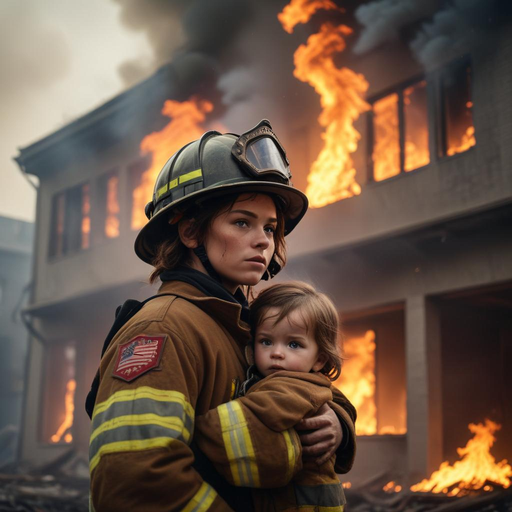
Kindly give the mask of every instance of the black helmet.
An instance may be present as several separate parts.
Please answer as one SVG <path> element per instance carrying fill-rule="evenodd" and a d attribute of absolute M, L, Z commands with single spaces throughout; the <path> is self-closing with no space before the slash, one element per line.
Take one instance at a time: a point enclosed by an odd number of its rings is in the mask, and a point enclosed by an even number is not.
<path fill-rule="evenodd" d="M 308 206 L 308 199 L 302 192 L 292 187 L 289 166 L 285 151 L 274 133 L 268 120 L 262 120 L 256 127 L 240 136 L 230 133 L 224 134 L 214 131 L 206 132 L 201 138 L 186 145 L 173 155 L 165 164 L 156 181 L 152 201 L 146 205 L 145 211 L 149 221 L 141 230 L 135 241 L 135 253 L 144 261 L 151 264 L 157 247 L 164 241 L 177 236 L 177 224 L 169 224 L 178 207 L 180 211 L 208 199 L 230 193 L 258 192 L 271 194 L 280 198 L 285 221 L 285 236 L 291 232 L 304 215 Z"/>

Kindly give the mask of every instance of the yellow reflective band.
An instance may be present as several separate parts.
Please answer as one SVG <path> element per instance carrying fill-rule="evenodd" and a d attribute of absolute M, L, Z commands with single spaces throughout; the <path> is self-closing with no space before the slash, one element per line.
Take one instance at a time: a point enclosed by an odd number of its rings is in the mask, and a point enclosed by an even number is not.
<path fill-rule="evenodd" d="M 168 186 L 166 183 L 164 186 L 160 187 L 157 191 L 156 196 L 158 200 L 162 194 L 163 195 L 168 190 Z"/>
<path fill-rule="evenodd" d="M 92 472 L 99 462 L 102 455 L 125 451 L 140 451 L 149 449 L 169 446 L 175 439 L 167 437 L 160 437 L 162 438 L 157 438 L 138 440 L 123 441 L 115 442 L 101 446 L 97 453 L 90 461 L 90 472 Z"/>
<path fill-rule="evenodd" d="M 190 433 L 185 427 L 183 422 L 180 418 L 172 416 L 168 417 L 164 417 L 151 413 L 146 414 L 130 415 L 117 417 L 103 423 L 91 434 L 90 443 L 100 434 L 106 431 L 125 426 L 158 425 L 170 429 L 182 434 L 187 444 L 190 439 Z"/>
<path fill-rule="evenodd" d="M 203 176 L 202 175 L 202 170 L 200 169 L 196 169 L 198 170 L 192 171 L 179 177 L 179 184 L 181 184 L 191 180 L 195 178 Z"/>
<path fill-rule="evenodd" d="M 173 189 L 173 188 L 177 187 L 178 183 L 178 178 L 175 178 L 169 182 L 169 190 Z"/>
<path fill-rule="evenodd" d="M 199 490 L 189 502 L 183 510 L 183 512 L 203 512 L 209 509 L 212 503 L 217 495 L 216 491 L 209 485 L 205 482 L 203 482 Z"/>
<path fill-rule="evenodd" d="M 145 386 L 139 387 L 140 388 L 119 391 L 110 396 L 106 401 L 102 402 L 95 406 L 92 420 L 99 414 L 103 412 L 107 409 L 114 403 L 118 402 L 129 401 L 145 398 L 157 401 L 170 402 L 176 402 L 182 405 L 187 415 L 194 419 L 194 410 L 183 394 L 176 391 L 172 391 L 162 390 Z"/>
<path fill-rule="evenodd" d="M 288 482 L 291 479 L 296 462 L 296 454 L 294 445 L 290 435 L 290 430 L 282 431 L 283 438 L 284 437 L 287 449 L 288 459 L 288 468 L 286 478 Z"/>
<path fill-rule="evenodd" d="M 236 486 L 260 487 L 260 481 L 254 449 L 245 418 L 239 402 L 234 401 L 218 406 L 218 411 L 221 425 L 224 444 L 228 458 L 233 479 Z"/>
<path fill-rule="evenodd" d="M 321 506 L 315 507 L 315 510 L 318 510 L 318 512 L 344 512 L 344 505 L 340 506 L 330 507 L 325 507 Z M 308 506 L 304 507 L 307 508 L 307 507 Z"/>

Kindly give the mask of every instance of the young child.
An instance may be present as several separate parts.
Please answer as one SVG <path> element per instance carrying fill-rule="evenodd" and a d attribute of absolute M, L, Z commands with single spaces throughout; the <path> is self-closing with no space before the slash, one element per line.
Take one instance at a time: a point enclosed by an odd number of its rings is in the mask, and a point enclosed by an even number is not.
<path fill-rule="evenodd" d="M 316 292 L 312 286 L 302 282 L 288 282 L 274 285 L 261 292 L 251 306 L 251 321 L 253 336 L 254 365 L 249 369 L 248 378 L 241 386 L 241 396 L 196 419 L 196 441 L 199 447 L 228 481 L 234 485 L 254 487 L 255 510 L 290 511 L 307 511 L 325 507 L 332 511 L 342 511 L 345 503 L 344 493 L 334 468 L 334 457 L 320 466 L 313 462 L 302 462 L 300 441 L 294 427 L 305 417 L 314 413 L 326 403 L 333 407 L 333 393 L 344 396 L 330 384 L 340 375 L 341 359 L 339 354 L 338 317 L 335 307 L 326 295 Z M 345 411 L 341 412 L 348 425 L 353 425 L 356 410 L 349 408 L 352 418 Z M 267 430 L 247 428 L 256 421 L 264 425 Z M 347 467 L 337 468 L 340 473 L 350 470 L 351 462 Z M 340 415 L 341 408 L 335 411 Z"/>

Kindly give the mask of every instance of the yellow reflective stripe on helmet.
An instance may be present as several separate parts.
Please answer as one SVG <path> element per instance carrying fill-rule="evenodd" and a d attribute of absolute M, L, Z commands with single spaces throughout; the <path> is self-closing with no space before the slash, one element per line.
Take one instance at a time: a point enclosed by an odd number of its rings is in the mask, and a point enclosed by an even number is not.
<path fill-rule="evenodd" d="M 176 391 L 161 390 L 144 386 L 139 388 L 119 391 L 95 407 L 92 424 L 92 431 L 89 448 L 90 468 L 91 473 L 99 462 L 103 454 L 127 451 L 134 451 L 168 446 L 172 442 L 177 440 L 189 444 L 194 426 L 194 411 L 192 407 L 186 400 L 184 395 Z"/>
<path fill-rule="evenodd" d="M 205 482 L 203 482 L 199 490 L 184 508 L 182 512 L 203 512 L 208 510 L 215 499 L 217 495 L 216 491 L 209 485 Z"/>
<path fill-rule="evenodd" d="M 169 190 L 169 191 L 177 187 L 177 186 L 199 177 L 202 177 L 202 169 L 198 169 L 180 176 L 172 180 L 168 183 L 159 188 L 156 193 L 156 198 L 157 200 L 164 194 Z"/>
<path fill-rule="evenodd" d="M 288 468 L 286 476 L 287 481 L 291 480 L 293 473 L 297 460 L 297 453 L 294 444 L 290 435 L 290 430 L 282 431 L 282 434 L 285 440 L 287 450 L 288 460 Z"/>
<path fill-rule="evenodd" d="M 260 481 L 254 449 L 245 417 L 239 403 L 234 401 L 219 405 L 218 410 L 224 444 L 228 458 L 233 479 L 236 486 L 260 487 Z"/>
<path fill-rule="evenodd" d="M 179 176 L 179 184 L 181 184 L 191 180 L 195 178 L 203 176 L 202 175 L 202 170 L 200 169 L 196 169 L 198 170 L 192 171 L 183 175 Z"/>

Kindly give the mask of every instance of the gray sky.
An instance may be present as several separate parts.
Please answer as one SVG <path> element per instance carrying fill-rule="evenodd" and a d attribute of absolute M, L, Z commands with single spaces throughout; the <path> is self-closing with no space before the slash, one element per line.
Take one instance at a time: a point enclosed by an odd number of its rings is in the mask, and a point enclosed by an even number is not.
<path fill-rule="evenodd" d="M 26 146 L 106 101 L 126 88 L 118 70 L 121 65 L 131 60 L 153 63 L 151 47 L 143 33 L 127 30 L 120 21 L 120 5 L 109 0 L 0 0 L 0 61 L 2 70 L 0 76 L 0 215 L 26 220 L 34 220 L 36 194 L 34 189 L 26 182 L 12 158 L 18 154 L 18 148 Z"/>

